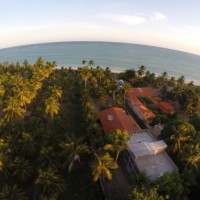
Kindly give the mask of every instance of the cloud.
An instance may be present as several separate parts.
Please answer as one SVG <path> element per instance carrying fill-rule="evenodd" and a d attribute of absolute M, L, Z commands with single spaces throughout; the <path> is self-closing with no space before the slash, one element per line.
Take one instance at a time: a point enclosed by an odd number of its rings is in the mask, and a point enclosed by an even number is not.
<path fill-rule="evenodd" d="M 167 21 L 167 17 L 162 13 L 158 12 L 152 12 L 152 14 L 150 18 L 152 21 Z"/>
<path fill-rule="evenodd" d="M 108 19 L 124 23 L 130 25 L 134 25 L 132 26 L 143 24 L 145 21 L 146 23 L 146 18 L 144 17 L 139 16 L 135 15 L 131 15 L 119 14 L 102 14 L 102 17 Z"/>

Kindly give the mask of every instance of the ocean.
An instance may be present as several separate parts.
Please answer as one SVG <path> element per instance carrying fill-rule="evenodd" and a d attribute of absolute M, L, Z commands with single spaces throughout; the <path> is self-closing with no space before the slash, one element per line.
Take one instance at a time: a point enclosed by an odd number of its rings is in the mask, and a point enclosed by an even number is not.
<path fill-rule="evenodd" d="M 143 45 L 122 43 L 106 42 L 61 42 L 57 43 L 34 44 L 3 49 L 0 49 L 0 63 L 5 61 L 14 62 L 18 61 L 21 63 L 26 59 L 32 64 L 36 61 L 38 57 L 42 57 L 46 61 L 56 61 L 58 66 L 71 67 L 82 67 L 82 59 L 87 61 L 92 60 L 95 62 L 95 66 L 108 67 L 115 72 L 119 72 L 128 69 L 138 69 L 139 66 L 144 65 L 146 69 L 159 75 L 166 71 L 169 76 L 179 77 L 183 75 L 187 81 L 192 81 L 196 84 L 200 85 L 200 56 L 184 52 L 163 48 Z"/>

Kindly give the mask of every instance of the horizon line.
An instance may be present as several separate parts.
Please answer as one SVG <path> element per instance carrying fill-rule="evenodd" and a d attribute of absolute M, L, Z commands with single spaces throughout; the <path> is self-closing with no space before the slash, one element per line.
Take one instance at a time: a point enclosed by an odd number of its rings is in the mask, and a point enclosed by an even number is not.
<path fill-rule="evenodd" d="M 128 42 L 109 41 L 105 41 L 91 40 L 92 41 L 86 40 L 75 40 L 73 41 L 56 41 L 46 42 L 42 42 L 26 44 L 19 45 L 13 46 L 8 47 L 0 48 L 0 52 L 2 50 L 12 49 L 21 47 L 25 47 L 37 45 L 42 45 L 53 44 L 70 43 L 90 43 L 88 42 L 93 43 L 106 43 L 123 44 L 133 45 L 144 46 L 158 48 L 169 50 L 176 51 L 181 53 L 192 54 L 190 55 L 200 56 L 200 54 L 188 52 L 186 51 L 175 49 L 170 48 L 161 46 L 157 46 L 145 44 L 134 43 Z"/>

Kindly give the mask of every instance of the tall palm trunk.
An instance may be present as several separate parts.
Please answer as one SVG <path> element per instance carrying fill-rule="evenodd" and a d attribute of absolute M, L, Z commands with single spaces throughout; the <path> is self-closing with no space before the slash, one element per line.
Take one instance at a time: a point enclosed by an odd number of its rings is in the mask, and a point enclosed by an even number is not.
<path fill-rule="evenodd" d="M 115 95 L 115 91 L 114 90 L 112 94 L 113 100 L 114 104 L 116 101 Z"/>
<path fill-rule="evenodd" d="M 117 162 L 119 155 L 120 152 L 118 150 L 116 154 L 115 162 Z"/>
<path fill-rule="evenodd" d="M 80 163 L 80 156 L 77 154 L 75 154 L 71 162 L 70 163 L 69 168 L 68 166 L 68 171 L 70 174 L 72 170 L 77 162 Z"/>
<path fill-rule="evenodd" d="M 86 91 L 87 82 L 87 79 L 85 79 L 84 82 L 84 87 Z"/>

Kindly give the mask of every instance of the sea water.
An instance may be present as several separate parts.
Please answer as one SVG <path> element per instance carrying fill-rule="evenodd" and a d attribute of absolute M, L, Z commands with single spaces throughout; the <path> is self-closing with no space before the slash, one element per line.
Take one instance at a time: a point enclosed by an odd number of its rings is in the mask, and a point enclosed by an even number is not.
<path fill-rule="evenodd" d="M 95 62 L 95 66 L 108 67 L 114 71 L 123 71 L 127 69 L 135 69 L 137 70 L 139 66 L 144 65 L 146 69 L 157 74 L 161 74 L 166 71 L 170 76 L 179 77 L 183 75 L 187 81 L 192 81 L 196 84 L 200 85 L 200 56 L 184 52 L 169 49 L 150 46 L 143 45 L 122 43 L 104 42 L 61 42 L 57 43 L 53 43 L 37 44 L 8 48 L 4 49 L 0 49 L 0 62 L 8 61 L 13 62 L 19 61 L 21 63 L 26 59 L 32 64 L 36 61 L 38 57 L 42 57 L 45 61 L 56 61 L 58 66 L 71 67 L 82 67 L 82 59 L 87 61 L 92 60 Z"/>

